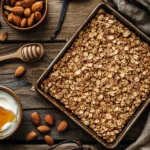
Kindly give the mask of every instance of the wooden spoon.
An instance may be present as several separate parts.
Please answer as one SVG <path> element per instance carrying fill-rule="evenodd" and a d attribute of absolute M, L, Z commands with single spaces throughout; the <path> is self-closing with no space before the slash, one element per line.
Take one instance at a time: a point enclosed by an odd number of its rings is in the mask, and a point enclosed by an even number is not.
<path fill-rule="evenodd" d="M 26 44 L 19 48 L 15 53 L 3 56 L 0 56 L 0 61 L 8 60 L 9 59 L 18 58 L 26 62 L 30 62 L 39 60 L 43 55 L 44 51 L 43 46 L 41 44 L 37 43 L 29 43 L 31 44 Z"/>

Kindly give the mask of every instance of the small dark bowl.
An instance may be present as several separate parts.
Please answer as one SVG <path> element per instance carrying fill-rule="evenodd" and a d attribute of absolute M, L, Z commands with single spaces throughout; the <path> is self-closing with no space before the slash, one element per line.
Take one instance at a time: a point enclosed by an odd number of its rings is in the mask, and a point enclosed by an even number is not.
<path fill-rule="evenodd" d="M 7 17 L 4 13 L 5 8 L 4 10 L 5 1 L 7 0 L 2 0 L 1 3 L 1 5 L 2 15 L 4 19 L 7 23 L 8 25 L 15 29 L 24 31 L 33 29 L 40 25 L 44 20 L 45 19 L 48 12 L 48 0 L 44 0 L 44 8 L 41 13 L 42 13 L 42 16 L 41 20 L 29 27 L 24 27 L 26 28 L 19 27 L 16 25 L 12 23 L 8 22 Z"/>

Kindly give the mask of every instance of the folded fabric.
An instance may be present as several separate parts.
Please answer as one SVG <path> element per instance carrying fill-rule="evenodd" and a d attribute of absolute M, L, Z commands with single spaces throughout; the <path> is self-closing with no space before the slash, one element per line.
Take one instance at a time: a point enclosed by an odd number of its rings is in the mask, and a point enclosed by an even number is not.
<path fill-rule="evenodd" d="M 118 11 L 120 11 L 125 16 L 136 26 L 146 34 L 149 36 L 150 36 L 150 0 L 103 0 L 108 3 L 114 7 L 118 9 Z"/>

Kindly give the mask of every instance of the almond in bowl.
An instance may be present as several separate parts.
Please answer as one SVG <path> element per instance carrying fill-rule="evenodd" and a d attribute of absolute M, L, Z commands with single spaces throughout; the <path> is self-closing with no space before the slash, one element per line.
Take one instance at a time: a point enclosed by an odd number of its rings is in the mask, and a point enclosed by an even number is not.
<path fill-rule="evenodd" d="M 32 29 L 36 27 L 42 23 L 46 17 L 48 11 L 48 7 L 47 0 L 12 0 L 8 1 L 6 0 L 2 0 L 1 4 L 2 10 L 2 15 L 5 21 L 12 27 L 19 30 L 28 30 Z"/>

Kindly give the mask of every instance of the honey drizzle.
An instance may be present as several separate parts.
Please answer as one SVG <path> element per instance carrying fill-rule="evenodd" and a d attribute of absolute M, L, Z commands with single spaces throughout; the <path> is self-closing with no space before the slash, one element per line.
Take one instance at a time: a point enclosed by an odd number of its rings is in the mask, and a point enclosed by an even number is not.
<path fill-rule="evenodd" d="M 14 113 L 10 110 L 4 109 L 1 107 L 0 108 L 0 133 L 1 131 L 3 126 L 7 123 L 16 121 L 16 117 Z"/>

